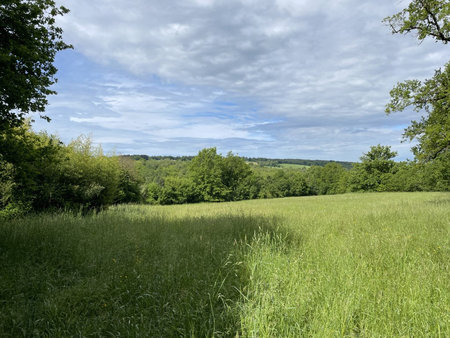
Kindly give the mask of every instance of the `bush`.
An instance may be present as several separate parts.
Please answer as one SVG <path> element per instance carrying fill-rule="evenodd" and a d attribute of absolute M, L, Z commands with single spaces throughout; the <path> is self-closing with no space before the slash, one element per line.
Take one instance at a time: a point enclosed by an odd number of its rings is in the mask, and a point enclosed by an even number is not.
<path fill-rule="evenodd" d="M 6 207 L 12 199 L 13 195 L 13 190 L 15 185 L 14 178 L 14 166 L 10 163 L 3 160 L 0 154 L 0 209 Z"/>
<path fill-rule="evenodd" d="M 423 186 L 424 190 L 431 191 L 450 191 L 450 151 L 448 151 L 432 161 L 423 164 L 419 164 L 419 168 L 422 178 Z"/>
<path fill-rule="evenodd" d="M 143 190 L 143 198 L 146 203 L 153 204 L 158 204 L 159 202 L 159 198 L 161 194 L 162 187 L 156 183 L 155 182 L 151 182 L 151 183 L 146 184 Z"/>
<path fill-rule="evenodd" d="M 0 144 L 3 174 L 2 181 L 3 188 L 9 191 L 2 196 L 16 205 L 30 205 L 32 209 L 41 210 L 49 207 L 57 194 L 58 166 L 61 161 L 61 154 L 63 147 L 60 141 L 54 137 L 50 136 L 45 133 L 36 133 L 32 132 L 29 123 L 16 128 L 12 128 L 0 135 Z M 5 179 L 10 182 L 5 183 Z M 5 175 L 9 177 L 7 180 Z"/>
<path fill-rule="evenodd" d="M 113 204 L 117 199 L 119 195 L 119 187 L 121 171 L 117 157 L 108 157 L 104 155 L 101 146 L 94 147 L 90 138 L 84 136 L 80 136 L 66 147 L 66 159 L 62 165 L 61 176 L 62 184 L 60 185 L 63 192 L 65 207 L 71 209 L 98 209 Z"/>
<path fill-rule="evenodd" d="M 13 215 L 31 210 L 38 211 L 53 209 L 86 210 L 99 209 L 118 202 L 139 202 L 141 198 L 139 183 L 137 176 L 125 164 L 119 163 L 118 157 L 108 157 L 103 154 L 101 147 L 94 147 L 89 137 L 81 136 L 66 147 L 55 136 L 50 136 L 45 133 L 33 133 L 28 122 L 16 128 L 12 128 L 0 135 L 0 208 L 4 214 Z"/>
<path fill-rule="evenodd" d="M 118 191 L 117 196 L 114 203 L 137 203 L 141 202 L 143 197 L 141 193 L 141 189 L 140 187 L 142 180 L 137 172 L 135 162 L 128 158 L 118 157 L 119 165 L 120 169 Z"/>
<path fill-rule="evenodd" d="M 199 201 L 200 195 L 193 182 L 189 178 L 179 177 L 167 177 L 165 180 L 164 185 L 160 193 L 159 200 L 160 204 L 176 204 L 191 203 Z"/>

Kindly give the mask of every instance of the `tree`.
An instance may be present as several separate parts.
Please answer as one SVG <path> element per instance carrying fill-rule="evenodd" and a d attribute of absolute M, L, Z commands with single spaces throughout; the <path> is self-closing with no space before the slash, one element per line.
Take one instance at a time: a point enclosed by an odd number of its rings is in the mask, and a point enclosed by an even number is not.
<path fill-rule="evenodd" d="M 389 172 L 395 163 L 391 160 L 397 156 L 397 152 L 391 151 L 390 146 L 376 145 L 378 146 L 371 146 L 369 152 L 363 154 L 360 158 L 363 164 L 369 164 L 375 169 L 381 172 Z"/>
<path fill-rule="evenodd" d="M 405 130 L 403 137 L 410 140 L 417 139 L 420 143 L 412 149 L 417 159 L 424 162 L 433 160 L 450 150 L 450 63 L 446 63 L 443 69 L 438 69 L 433 77 L 423 82 L 416 80 L 410 80 L 397 84 L 390 92 L 391 100 L 386 106 L 386 113 L 388 114 L 411 107 L 417 112 L 424 111 L 425 115 L 419 121 L 415 121 Z M 445 44 L 450 41 L 450 0 L 413 0 L 406 9 L 390 17 L 384 19 L 391 27 L 393 33 L 399 33 L 403 34 L 415 31 L 420 41 L 424 40 L 428 36 Z"/>
<path fill-rule="evenodd" d="M 229 193 L 229 189 L 222 183 L 222 164 L 223 158 L 217 153 L 216 148 L 205 148 L 198 153 L 198 155 L 193 158 L 190 164 L 190 176 L 196 187 L 197 187 L 203 201 L 224 201 Z"/>
<path fill-rule="evenodd" d="M 69 144 L 64 150 L 66 154 L 60 169 L 61 177 L 61 182 L 58 193 L 61 194 L 66 207 L 77 210 L 81 209 L 86 210 L 100 209 L 112 204 L 117 200 L 119 196 L 121 169 L 118 158 L 106 156 L 103 152 L 101 146 L 94 146 L 90 137 L 80 136 Z"/>
<path fill-rule="evenodd" d="M 11 163 L 7 162 L 2 159 L 2 155 L 0 153 L 0 210 L 6 206 L 12 198 L 15 185 L 14 178 L 14 167 Z"/>
<path fill-rule="evenodd" d="M 0 132 L 19 125 L 24 121 L 25 115 L 31 112 L 44 112 L 48 95 L 57 93 L 49 88 L 58 80 L 54 77 L 58 69 L 53 65 L 56 52 L 73 47 L 62 41 L 62 29 L 55 25 L 55 17 L 68 13 L 68 9 L 62 6 L 58 7 L 53 0 L 2 0 L 0 7 Z M 48 120 L 47 116 L 40 116 Z"/>
<path fill-rule="evenodd" d="M 371 146 L 370 151 L 361 156 L 361 163 L 356 163 L 351 171 L 349 180 L 351 191 L 386 191 L 386 183 L 390 181 L 395 163 L 392 159 L 397 156 L 397 152 L 392 152 L 389 146 L 376 145 L 378 146 Z"/>
<path fill-rule="evenodd" d="M 400 12 L 390 17 L 386 17 L 383 21 L 390 26 L 393 34 L 397 33 L 404 34 L 409 33 L 413 31 L 417 32 L 417 36 L 420 41 L 424 40 L 428 35 L 437 41 L 441 41 L 446 44 L 446 43 L 450 42 L 450 2 L 447 0 L 414 0 L 409 5 L 409 6 Z"/>
<path fill-rule="evenodd" d="M 0 133 L 0 147 L 2 154 L 0 154 L 0 159 L 3 159 L 3 169 L 0 165 L 0 171 L 6 170 L 9 175 L 12 185 L 7 195 L 7 203 L 0 204 L 0 209 L 10 203 L 17 204 L 39 210 L 43 209 L 54 203 L 58 198 L 59 194 L 57 182 L 59 178 L 59 166 L 63 157 L 63 147 L 61 142 L 54 137 L 42 132 L 37 134 L 33 132 L 29 123 L 24 123 L 18 127 L 11 128 L 8 133 Z"/>
<path fill-rule="evenodd" d="M 240 157 L 229 152 L 225 158 L 223 158 L 221 162 L 222 182 L 228 189 L 228 193 L 225 200 L 231 201 L 236 200 L 240 200 L 244 199 L 249 195 L 248 190 L 243 187 L 250 181 L 246 180 L 252 173 L 250 166 L 246 163 L 244 159 Z"/>
<path fill-rule="evenodd" d="M 136 162 L 128 157 L 117 157 L 120 168 L 120 172 L 119 185 L 118 193 L 114 203 L 137 203 L 141 201 L 142 195 L 140 189 L 140 185 L 142 181 L 136 169 Z"/>
<path fill-rule="evenodd" d="M 342 186 L 342 181 L 346 178 L 344 177 L 347 173 L 343 166 L 335 162 L 331 162 L 326 164 L 323 168 L 322 174 L 322 178 L 324 185 L 325 190 L 322 194 L 336 194 L 345 192 L 345 187 Z"/>
<path fill-rule="evenodd" d="M 197 202 L 199 198 L 198 193 L 196 187 L 191 179 L 187 177 L 168 176 L 165 179 L 164 185 L 160 191 L 160 194 L 158 199 L 159 203 L 164 205 L 171 204 L 175 204 L 190 203 Z"/>
<path fill-rule="evenodd" d="M 344 193 L 346 189 L 345 184 L 347 174 L 347 170 L 340 164 L 335 162 L 328 162 L 324 167 L 318 166 L 311 166 L 306 172 L 307 181 L 311 189 L 311 193 L 319 195 Z"/>
<path fill-rule="evenodd" d="M 397 111 L 401 111 L 411 106 L 417 112 L 424 111 L 428 114 L 425 118 L 423 115 L 420 121 L 412 121 L 411 125 L 404 130 L 403 138 L 411 140 L 415 138 L 419 141 L 418 145 L 412 148 L 416 158 L 422 161 L 429 161 L 450 150 L 450 63 L 447 63 L 443 70 L 440 69 L 436 71 L 434 77 L 423 82 L 416 80 L 409 80 L 399 84 L 390 91 L 391 100 L 386 107 L 386 112 L 389 113 Z"/>

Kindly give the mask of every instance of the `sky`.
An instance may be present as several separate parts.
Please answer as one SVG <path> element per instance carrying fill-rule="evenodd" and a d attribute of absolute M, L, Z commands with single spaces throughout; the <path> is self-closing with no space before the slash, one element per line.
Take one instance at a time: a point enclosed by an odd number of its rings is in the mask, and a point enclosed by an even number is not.
<path fill-rule="evenodd" d="M 410 110 L 387 116 L 384 111 L 391 90 L 396 83 L 408 79 L 424 79 L 432 77 L 435 70 L 448 62 L 448 52 L 443 45 L 427 39 L 420 44 L 414 35 L 393 35 L 382 19 L 407 7 L 408 1 L 394 0 L 239 0 L 58 0 L 58 4 L 70 8 L 70 13 L 58 19 L 57 24 L 64 29 L 64 41 L 73 44 L 74 49 L 59 52 L 55 60 L 58 82 L 54 87 L 58 95 L 50 96 L 46 114 L 52 119 L 50 123 L 37 119 L 33 128 L 55 134 L 67 143 L 81 135 L 88 135 L 106 151 L 121 154 L 174 155 L 194 155 L 206 147 L 216 147 L 219 153 L 225 154 L 229 151 L 247 157 L 292 158 L 355 161 L 374 144 L 390 145 L 399 154 L 397 160 L 413 159 L 410 142 L 401 143 L 403 130 L 421 114 Z"/>

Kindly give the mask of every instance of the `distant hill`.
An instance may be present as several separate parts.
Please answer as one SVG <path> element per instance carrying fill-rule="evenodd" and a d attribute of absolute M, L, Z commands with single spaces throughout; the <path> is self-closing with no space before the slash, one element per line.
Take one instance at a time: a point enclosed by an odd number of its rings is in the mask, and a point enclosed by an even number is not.
<path fill-rule="evenodd" d="M 148 160 L 152 159 L 155 160 L 173 160 L 184 161 L 188 161 L 192 160 L 195 156 L 155 156 L 143 155 L 139 154 L 141 155 L 121 155 L 121 157 L 126 157 L 131 158 L 135 160 L 141 160 L 139 159 Z"/>
<path fill-rule="evenodd" d="M 245 161 L 265 167 L 285 167 L 283 168 L 298 166 L 324 166 L 328 163 L 337 163 L 341 165 L 347 169 L 351 169 L 353 165 L 353 162 L 340 161 L 326 160 L 319 160 L 297 159 L 272 159 L 260 157 L 255 158 L 253 157 L 242 157 Z M 159 156 L 137 155 L 122 155 L 122 157 L 128 157 L 137 160 L 141 159 L 146 160 L 152 159 L 153 160 L 163 160 L 186 161 L 190 161 L 195 156 Z"/>
<path fill-rule="evenodd" d="M 257 163 L 261 166 L 284 167 L 290 167 L 286 165 L 310 166 L 324 166 L 328 163 L 337 163 L 341 165 L 347 169 L 351 169 L 354 163 L 350 162 L 341 161 L 325 160 L 319 160 L 297 159 L 278 159 L 256 158 L 248 158 L 244 157 L 245 160 L 249 162 Z"/>

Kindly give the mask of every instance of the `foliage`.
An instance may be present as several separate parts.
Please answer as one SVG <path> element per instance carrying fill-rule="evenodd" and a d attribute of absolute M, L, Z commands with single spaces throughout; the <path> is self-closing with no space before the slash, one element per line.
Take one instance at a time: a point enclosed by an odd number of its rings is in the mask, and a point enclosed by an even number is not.
<path fill-rule="evenodd" d="M 16 186 L 16 182 L 14 180 L 14 174 L 15 172 L 14 167 L 12 164 L 1 159 L 2 157 L 0 154 L 0 219 L 4 218 L 8 219 L 18 217 L 23 215 L 29 208 L 27 205 L 25 205 L 19 201 L 15 201 L 14 196 L 14 191 Z"/>
<path fill-rule="evenodd" d="M 296 168 L 307 167 L 315 165 L 320 166 L 324 166 L 328 163 L 337 163 L 341 165 L 346 169 L 350 169 L 352 166 L 352 162 L 338 161 L 317 160 L 299 159 L 275 159 L 263 158 L 241 157 L 245 162 L 251 165 L 255 165 L 261 167 L 272 167 L 277 168 L 284 167 L 288 168 L 289 167 Z M 120 157 L 126 157 L 138 161 L 142 163 L 168 163 L 170 162 L 179 164 L 181 162 L 188 162 L 192 160 L 195 156 L 159 156 L 137 155 L 123 155 Z"/>
<path fill-rule="evenodd" d="M 417 138 L 419 144 L 412 149 L 418 160 L 429 161 L 450 150 L 450 62 L 445 65 L 444 70 L 437 70 L 433 78 L 424 81 L 423 83 L 417 80 L 411 80 L 400 83 L 391 91 L 391 101 L 386 107 L 387 114 L 397 111 L 402 111 L 408 107 L 413 107 L 416 112 L 425 111 L 428 116 L 422 117 L 420 121 L 412 121 L 412 124 L 405 130 L 404 137 L 410 140 Z"/>
<path fill-rule="evenodd" d="M 258 195 L 261 189 L 261 178 L 259 177 L 252 171 L 252 173 L 241 180 L 239 184 L 236 189 L 236 200 L 242 200 L 253 199 L 258 198 Z"/>
<path fill-rule="evenodd" d="M 420 175 L 419 179 L 423 188 L 422 190 L 429 191 L 450 191 L 450 152 L 446 152 L 433 161 L 421 164 L 419 164 Z"/>
<path fill-rule="evenodd" d="M 361 160 L 366 170 L 370 173 L 375 171 L 383 173 L 387 173 L 390 172 L 394 165 L 394 161 L 392 159 L 397 156 L 397 152 L 391 150 L 391 146 L 386 146 L 378 145 L 376 146 L 371 146 L 369 151 L 361 156 Z"/>
<path fill-rule="evenodd" d="M 323 167 L 315 166 L 298 169 L 288 169 L 247 164 L 244 159 L 230 153 L 225 157 L 218 154 L 215 148 L 204 149 L 190 161 L 178 159 L 166 159 L 156 160 L 152 158 L 145 160 L 140 156 L 136 162 L 141 179 L 144 183 L 143 198 L 149 204 L 173 204 L 210 201 L 233 201 L 260 198 L 278 198 L 295 196 L 339 194 L 351 191 L 449 191 L 448 160 L 443 154 L 433 163 L 403 162 L 394 162 L 395 153 L 387 146 L 372 146 L 369 151 L 361 157 L 361 163 L 355 164 L 349 171 L 337 162 L 327 162 Z M 216 197 L 212 199 L 210 191 L 216 192 Z"/>
<path fill-rule="evenodd" d="M 300 172 L 296 171 L 298 172 L 292 172 L 290 176 L 291 183 L 290 184 L 290 189 L 289 196 L 303 196 L 310 195 L 311 188 L 308 186 L 304 173 Z"/>
<path fill-rule="evenodd" d="M 362 162 L 355 164 L 354 168 L 351 173 L 349 180 L 351 191 L 386 191 L 386 182 L 390 179 L 395 163 L 392 159 L 398 154 L 390 150 L 390 146 L 377 145 L 371 147 L 369 152 L 366 153 L 360 158 Z"/>
<path fill-rule="evenodd" d="M 104 155 L 100 146 L 94 146 L 90 138 L 82 136 L 65 147 L 57 138 L 43 133 L 34 133 L 26 123 L 23 127 L 11 128 L 9 132 L 1 134 L 0 145 L 3 152 L 0 159 L 0 217 L 11 217 L 21 215 L 29 211 L 60 210 L 64 209 L 79 211 L 99 210 L 112 204 L 125 203 L 173 204 L 228 201 L 261 198 L 272 198 L 343 193 L 349 191 L 450 191 L 450 180 L 448 168 L 450 164 L 449 155 L 443 154 L 432 162 L 394 162 L 395 153 L 388 146 L 373 146 L 350 171 L 335 162 L 329 162 L 323 167 L 315 166 L 299 169 L 290 169 L 250 166 L 244 159 L 230 153 L 225 157 L 218 154 L 215 148 L 202 149 L 191 161 L 168 159 L 158 160 Z"/>
<path fill-rule="evenodd" d="M 203 201 L 222 201 L 226 200 L 227 195 L 230 194 L 230 188 L 226 186 L 222 179 L 224 174 L 223 171 L 223 158 L 217 154 L 216 148 L 205 148 L 199 152 L 197 156 L 190 162 L 190 176 L 193 182 L 197 187 Z"/>
<path fill-rule="evenodd" d="M 85 136 L 81 136 L 69 144 L 66 149 L 67 155 L 67 160 L 63 162 L 63 166 L 61 172 L 63 184 L 60 189 L 64 197 L 65 206 L 74 209 L 96 209 L 113 204 L 119 195 L 119 188 L 121 169 L 117 158 L 105 156 L 100 146 L 94 147 L 90 138 Z"/>
<path fill-rule="evenodd" d="M 407 34 L 413 31 L 417 33 L 417 38 L 421 41 L 429 36 L 436 40 L 445 43 L 450 42 L 450 2 L 447 0 L 412 0 L 408 7 L 404 9 L 400 12 L 392 16 L 386 18 L 382 21 L 386 23 L 391 27 L 393 33 Z"/>
<path fill-rule="evenodd" d="M 80 137 L 72 142 L 67 146 L 63 145 L 56 137 L 41 133 L 34 133 L 28 123 L 18 127 L 11 128 L 6 132 L 0 133 L 0 166 L 1 170 L 0 179 L 0 209 L 5 213 L 21 214 L 15 209 L 25 212 L 30 210 L 37 211 L 56 209 L 84 210 L 99 209 L 115 203 L 139 202 L 141 198 L 139 179 L 134 169 L 134 163 L 126 163 L 113 156 L 105 156 L 100 147 L 94 147 L 89 137 Z"/>
<path fill-rule="evenodd" d="M 166 178 L 158 199 L 160 204 L 173 204 L 192 203 L 196 202 L 200 200 L 198 189 L 195 185 L 192 180 L 186 177 L 178 177 L 170 176 Z"/>
<path fill-rule="evenodd" d="M 281 167 L 286 168 L 290 167 L 293 168 L 297 167 L 298 168 L 314 166 L 320 166 L 322 167 L 329 163 L 337 163 L 346 169 L 351 169 L 352 165 L 352 162 L 338 161 L 317 160 L 299 159 L 278 159 L 256 158 L 252 158 L 244 157 L 244 161 L 257 165 L 261 167 L 277 167 L 277 168 Z"/>
<path fill-rule="evenodd" d="M 417 80 L 408 80 L 402 83 L 398 83 L 390 92 L 391 100 L 386 106 L 386 114 L 398 111 L 402 111 L 411 106 L 417 112 L 424 111 L 425 115 L 418 121 L 414 121 L 405 131 L 404 138 L 411 140 L 415 138 L 420 142 L 412 149 L 417 159 L 421 161 L 430 161 L 444 153 L 449 152 L 450 142 L 450 63 L 446 63 L 443 69 L 438 69 L 433 78 L 421 82 Z M 408 33 L 412 31 L 417 31 L 419 41 L 429 36 L 446 44 L 450 41 L 450 2 L 446 0 L 414 0 L 401 12 L 384 19 L 391 27 L 393 33 Z"/>
<path fill-rule="evenodd" d="M 177 159 L 169 159 L 165 158 L 159 159 L 151 158 L 145 159 L 141 157 L 144 155 L 140 155 L 138 159 L 134 161 L 136 173 L 140 180 L 143 180 L 145 184 L 152 182 L 162 186 L 166 177 L 171 176 L 187 176 L 188 167 L 190 162 L 181 158 Z M 120 158 L 132 158 L 133 157 L 128 157 L 120 156 Z"/>
<path fill-rule="evenodd" d="M 307 180 L 313 194 L 319 194 L 317 195 L 327 194 L 331 194 L 344 193 L 346 189 L 345 183 L 347 172 L 341 165 L 335 162 L 329 162 L 324 167 L 314 166 L 307 170 Z"/>
<path fill-rule="evenodd" d="M 262 182 L 261 189 L 259 196 L 261 198 L 276 198 L 288 196 L 290 195 L 290 183 L 289 179 L 284 170 L 277 169 L 274 173 L 264 178 Z"/>
<path fill-rule="evenodd" d="M 18 205 L 28 205 L 34 209 L 39 210 L 47 208 L 55 202 L 58 198 L 58 192 L 56 186 L 56 182 L 59 176 L 57 174 L 63 149 L 61 143 L 56 138 L 43 133 L 37 134 L 32 132 L 29 124 L 24 124 L 20 127 L 12 128 L 6 132 L 0 133 L 0 142 L 1 156 L 10 168 L 10 178 L 14 182 L 8 197 L 9 202 Z"/>
<path fill-rule="evenodd" d="M 259 178 L 260 181 L 258 198 L 273 198 L 297 196 L 302 196 L 309 195 L 311 190 L 307 183 L 303 172 L 296 170 L 287 170 L 277 169 L 265 177 L 261 176 Z"/>
<path fill-rule="evenodd" d="M 47 95 L 57 93 L 49 87 L 56 82 L 54 76 L 58 70 L 53 64 L 56 52 L 72 47 L 62 41 L 62 29 L 55 25 L 55 18 L 69 12 L 64 6 L 57 7 L 54 0 L 2 0 L 0 7 L 0 130 L 19 126 L 24 120 L 24 116 L 30 112 L 43 112 L 47 103 Z"/>
<path fill-rule="evenodd" d="M 142 197 L 141 190 L 141 178 L 136 168 L 136 162 L 128 158 L 118 157 L 118 161 L 120 169 L 119 180 L 118 193 L 114 203 L 136 203 L 141 202 Z"/>
<path fill-rule="evenodd" d="M 15 186 L 14 177 L 14 166 L 10 163 L 3 160 L 0 154 L 0 209 L 4 208 L 12 198 L 14 186 Z"/>
<path fill-rule="evenodd" d="M 143 196 L 142 196 L 145 202 L 151 204 L 156 204 L 158 203 L 159 197 L 161 194 L 162 187 L 158 184 L 154 182 L 150 182 L 152 183 L 147 183 L 143 188 Z"/>
<path fill-rule="evenodd" d="M 421 165 L 413 162 L 400 162 L 395 164 L 392 170 L 392 174 L 386 177 L 385 178 L 384 191 L 407 191 L 409 192 L 416 191 L 433 190 L 433 188 L 427 189 L 424 183 L 423 169 Z"/>
<path fill-rule="evenodd" d="M 250 166 L 240 157 L 229 152 L 226 157 L 221 160 L 221 180 L 223 184 L 227 189 L 227 193 L 225 197 L 226 200 L 231 201 L 242 200 L 249 196 L 248 185 L 249 181 L 248 179 L 252 174 Z"/>

